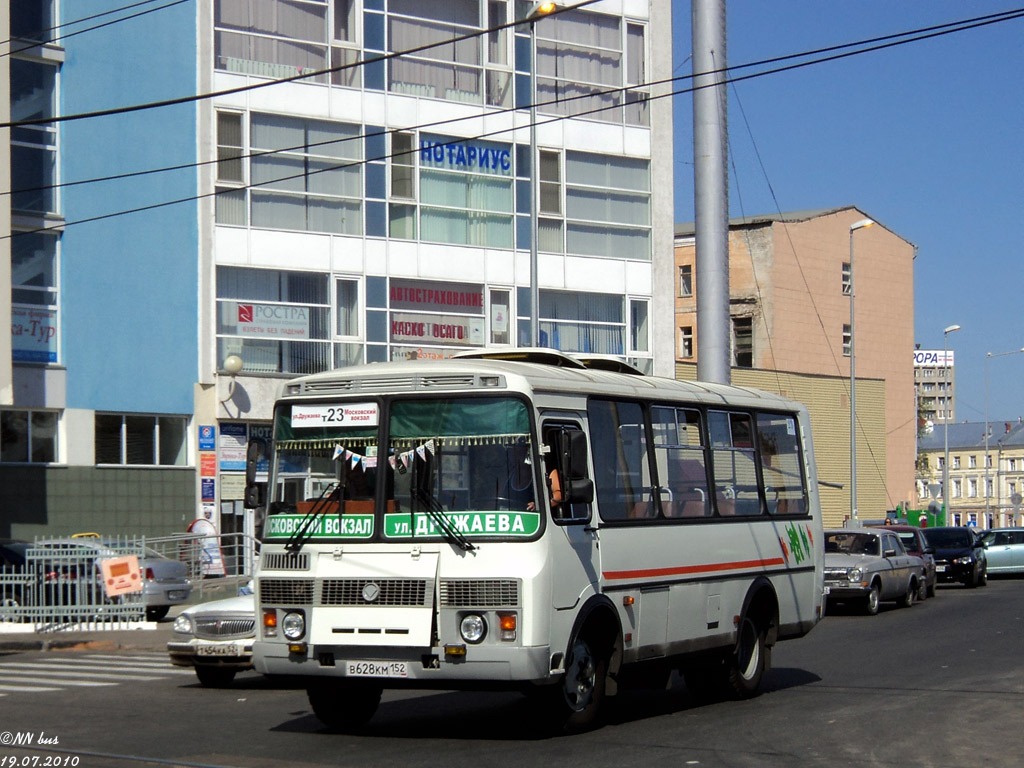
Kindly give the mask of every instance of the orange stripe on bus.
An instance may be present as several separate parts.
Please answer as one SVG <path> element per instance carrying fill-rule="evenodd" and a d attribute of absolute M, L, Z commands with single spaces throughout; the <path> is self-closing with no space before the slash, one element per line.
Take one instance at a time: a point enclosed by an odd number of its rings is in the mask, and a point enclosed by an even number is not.
<path fill-rule="evenodd" d="M 782 558 L 767 559 L 688 566 L 681 566 L 662 568 L 603 572 L 603 578 L 607 580 L 616 580 L 638 578 L 648 578 L 706 573 L 784 565 L 786 561 Z"/>

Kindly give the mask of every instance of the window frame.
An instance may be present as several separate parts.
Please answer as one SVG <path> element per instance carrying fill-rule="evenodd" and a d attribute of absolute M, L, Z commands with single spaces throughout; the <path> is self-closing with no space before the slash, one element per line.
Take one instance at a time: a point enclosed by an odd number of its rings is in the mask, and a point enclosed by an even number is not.
<path fill-rule="evenodd" d="M 191 415 L 175 414 L 141 413 L 96 411 L 94 415 L 94 464 L 98 467 L 116 467 L 175 468 L 188 469 L 193 467 L 190 430 L 192 419 Z M 152 429 L 148 448 L 154 461 L 150 462 L 130 461 L 132 450 L 129 420 L 141 421 L 152 419 Z M 118 439 L 118 462 L 100 461 L 101 448 L 99 442 L 101 438 L 100 419 L 119 419 Z M 180 461 L 164 462 L 165 445 L 161 434 L 163 427 L 161 421 L 177 421 L 181 431 L 176 453 Z"/>

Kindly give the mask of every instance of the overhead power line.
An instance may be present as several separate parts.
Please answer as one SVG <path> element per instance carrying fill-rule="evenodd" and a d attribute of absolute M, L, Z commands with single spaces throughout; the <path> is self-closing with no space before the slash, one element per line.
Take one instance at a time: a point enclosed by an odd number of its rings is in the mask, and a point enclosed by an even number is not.
<path fill-rule="evenodd" d="M 386 53 L 355 62 L 297 74 L 292 76 L 217 91 L 83 113 L 0 123 L 0 129 L 34 125 L 48 124 L 115 115 L 184 104 L 247 92 L 283 83 L 300 81 L 338 72 L 372 63 L 382 62 L 431 49 L 455 44 L 494 32 L 531 23 L 525 20 L 516 20 L 435 42 L 425 44 L 401 51 Z M 543 18 L 549 18 L 593 4 L 602 0 L 584 0 L 573 5 L 556 9 Z M 183 3 L 189 0 L 176 0 Z"/>
<path fill-rule="evenodd" d="M 792 54 L 765 60 L 769 63 L 785 61 L 824 52 L 839 51 L 844 52 L 806 61 L 794 63 L 728 79 L 724 82 L 734 83 L 849 57 L 1004 21 L 1024 17 L 1024 8 L 1013 11 L 871 39 L 876 44 L 850 51 L 843 50 L 863 43 L 842 44 L 808 53 Z M 78 225 L 213 197 L 224 192 L 215 191 L 94 216 L 65 223 L 63 227 Z M 429 124 L 392 129 L 323 143 L 332 143 L 362 138 L 366 135 L 377 135 L 417 130 L 423 127 L 433 127 L 466 119 L 479 119 L 480 115 L 469 117 L 448 119 Z M 537 121 L 536 126 L 594 114 L 612 109 L 619 109 L 629 105 L 613 104 Z M 387 153 L 381 156 L 322 168 L 312 173 L 323 173 L 413 153 L 419 150 L 409 152 Z M 541 103 L 536 106 L 561 104 L 574 100 L 635 90 L 636 86 L 627 86 Z M 526 125 L 499 129 L 467 137 L 461 137 L 452 141 L 470 141 L 508 133 L 530 127 Z M 230 187 L 231 190 L 252 189 L 313 174 L 302 173 L 253 184 Z M 695 86 L 650 96 L 647 101 L 690 93 L 703 86 Z M 695 75 L 686 75 L 643 84 L 649 87 L 691 79 Z M 0 238 L 50 231 L 47 227 L 5 235 Z M 721 68 L 721 72 L 758 66 L 761 62 Z M 514 106 L 501 112 L 515 111 Z"/>
<path fill-rule="evenodd" d="M 35 49 L 42 45 L 52 43 L 139 17 L 185 3 L 193 0 L 174 0 L 163 5 L 89 27 L 62 35 L 53 37 L 45 41 L 30 42 L 22 47 L 0 53 L 0 57 Z M 154 2 L 157 0 L 143 0 L 145 1 L 73 21 L 44 30 L 32 33 L 29 37 L 52 31 L 133 8 Z M 6 43 L 26 43 L 26 36 L 7 40 Z"/>
<path fill-rule="evenodd" d="M 826 47 L 764 59 L 748 63 L 723 67 L 705 74 L 721 74 L 855 48 L 842 55 L 831 56 L 728 79 L 726 83 L 733 83 L 886 48 L 1024 17 L 1024 8 L 1012 10 Z M 30 192 L 137 177 L 152 174 L 199 167 L 220 162 L 215 159 L 43 186 L 11 190 L 12 193 Z M 428 123 L 362 134 L 357 136 L 256 153 L 240 155 L 232 159 L 244 159 L 387 134 L 396 130 L 409 131 L 442 126 L 467 120 L 480 119 L 478 114 L 459 118 L 449 118 Z M 535 104 L 538 108 L 604 95 L 636 90 L 636 85 L 596 91 L 578 96 L 560 98 Z M 366 60 L 330 69 L 257 84 L 245 88 L 264 87 L 314 76 L 323 72 L 336 71 L 366 64 L 373 60 Z M 428 47 L 450 44 L 455 41 L 523 23 L 518 21 L 432 44 Z M 687 74 L 643 84 L 646 88 L 693 79 L 697 75 Z M 530 104 L 490 111 L 488 117 L 528 109 Z M 11 127 L 53 122 L 47 119 L 35 119 L 1 125 Z M 159 102 L 123 108 L 132 111 L 164 104 Z M 94 116 L 96 112 L 65 116 L 66 120 Z M 693 92 L 693 88 L 674 91 L 663 96 L 681 95 Z M 190 97 L 196 100 L 221 95 L 224 91 Z M 388 54 L 395 57 L 422 50 L 417 48 Z M 588 1 L 559 11 L 563 12 L 597 1 Z M 0 191 L 0 196 L 10 193 Z M 619 108 L 614 105 L 606 108 Z"/>

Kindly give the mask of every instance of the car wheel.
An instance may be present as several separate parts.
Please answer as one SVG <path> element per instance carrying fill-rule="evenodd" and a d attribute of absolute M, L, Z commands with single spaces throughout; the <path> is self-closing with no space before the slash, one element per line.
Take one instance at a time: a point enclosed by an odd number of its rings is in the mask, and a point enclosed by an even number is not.
<path fill-rule="evenodd" d="M 879 612 L 880 598 L 880 590 L 877 582 L 872 585 L 868 594 L 864 600 L 864 604 L 863 608 L 866 615 L 875 615 Z"/>
<path fill-rule="evenodd" d="M 918 589 L 915 581 L 911 580 L 907 587 L 906 592 L 898 600 L 898 606 L 902 608 L 908 608 L 912 606 L 916 598 Z"/>
<path fill-rule="evenodd" d="M 987 586 L 988 581 L 987 578 L 987 568 L 983 568 L 983 569 L 979 575 L 978 582 L 978 586 L 982 587 Z"/>
<path fill-rule="evenodd" d="M 194 669 L 200 682 L 204 687 L 215 688 L 221 688 L 228 687 L 232 682 L 236 674 L 236 670 L 229 668 L 225 668 L 213 666 L 198 666 Z"/>
<path fill-rule="evenodd" d="M 936 590 L 937 586 L 936 581 L 927 586 L 927 597 L 932 598 L 936 597 Z"/>
<path fill-rule="evenodd" d="M 318 719 L 331 730 L 348 732 L 365 725 L 373 716 L 378 708 L 382 692 L 382 686 L 362 680 L 338 680 L 319 683 L 308 688 L 307 695 L 311 708 Z"/>
<path fill-rule="evenodd" d="M 927 599 L 928 595 L 927 583 L 926 583 L 925 579 L 921 579 L 918 583 L 918 588 L 916 598 L 918 602 L 923 602 Z"/>
<path fill-rule="evenodd" d="M 164 618 L 169 613 L 169 606 L 146 607 L 146 620 L 156 622 Z"/>

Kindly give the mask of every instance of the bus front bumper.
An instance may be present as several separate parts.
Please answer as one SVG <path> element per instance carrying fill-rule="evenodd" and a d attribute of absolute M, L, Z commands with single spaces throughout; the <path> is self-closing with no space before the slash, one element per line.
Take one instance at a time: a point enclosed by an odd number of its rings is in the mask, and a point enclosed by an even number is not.
<path fill-rule="evenodd" d="M 552 670 L 552 654 L 549 646 L 524 647 L 520 646 L 451 646 L 426 649 L 353 646 L 293 645 L 291 651 L 285 642 L 256 642 L 254 649 L 254 662 L 256 670 L 270 676 L 349 677 L 372 678 L 386 687 L 444 687 L 459 681 L 474 682 L 517 683 L 546 681 L 561 673 L 560 669 Z"/>

